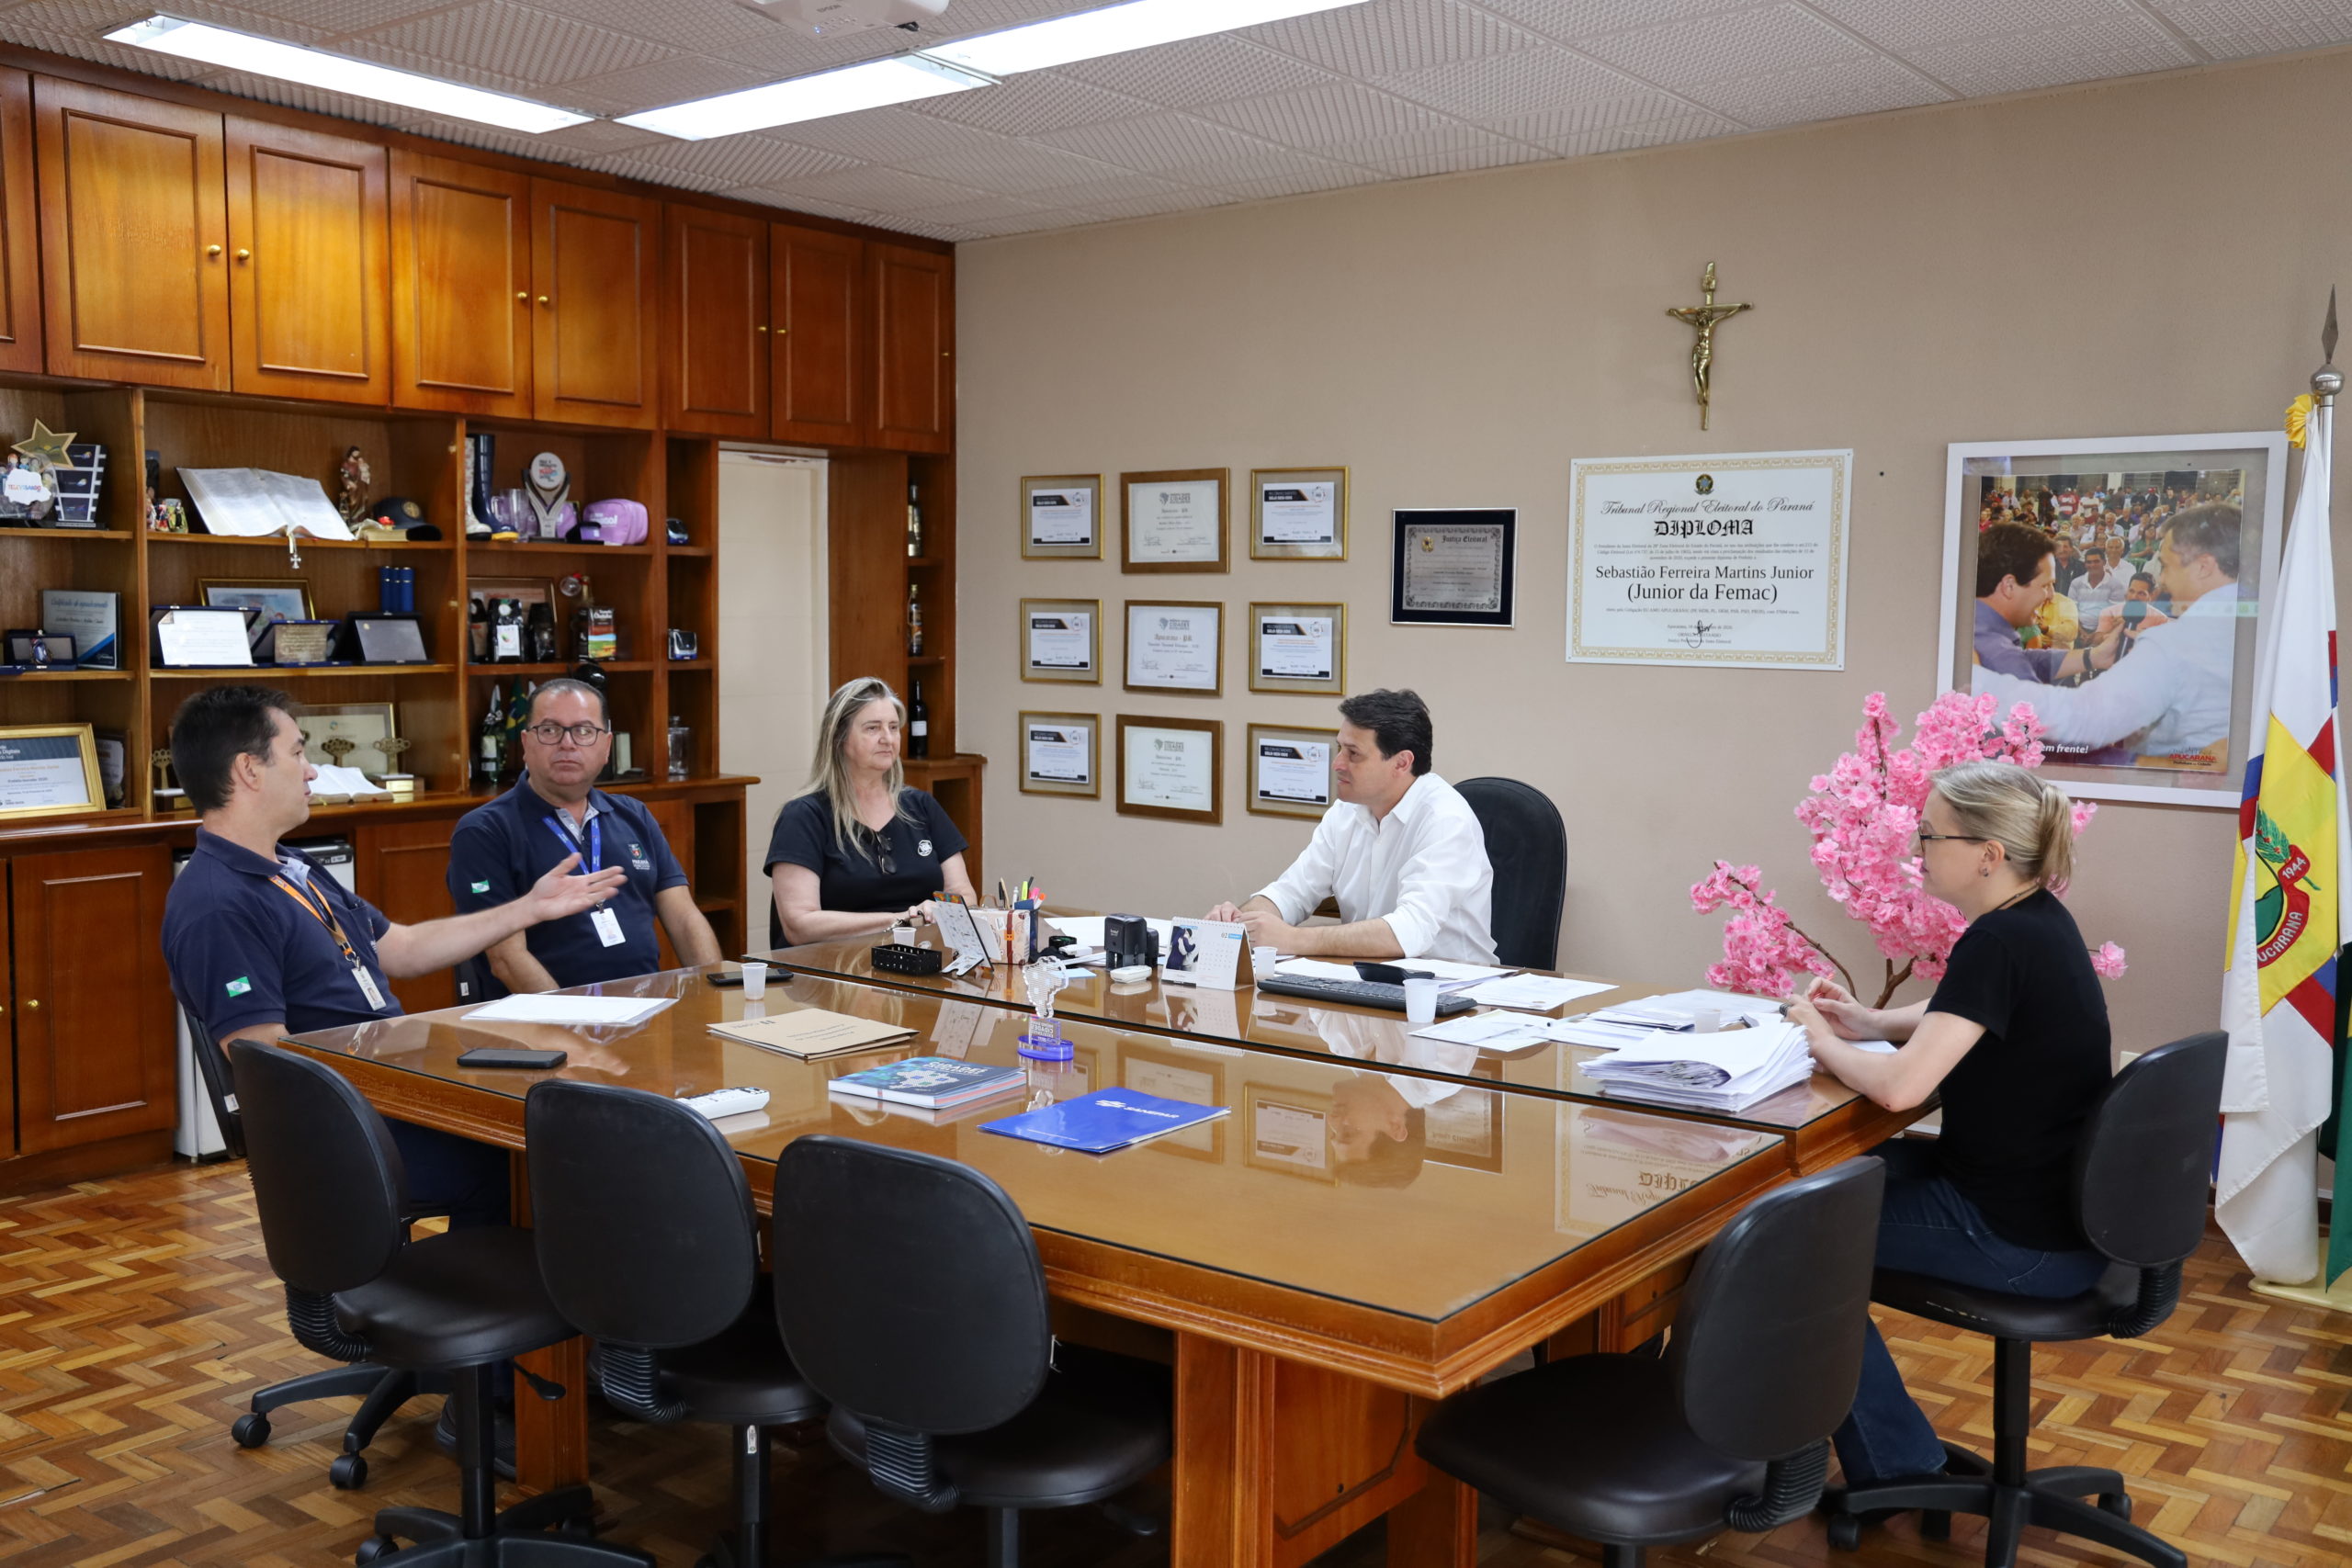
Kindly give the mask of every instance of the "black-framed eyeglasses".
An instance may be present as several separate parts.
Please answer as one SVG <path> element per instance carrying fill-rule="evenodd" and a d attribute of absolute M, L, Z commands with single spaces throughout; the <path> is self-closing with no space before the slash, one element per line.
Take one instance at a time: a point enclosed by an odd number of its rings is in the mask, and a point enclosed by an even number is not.
<path fill-rule="evenodd" d="M 549 720 L 526 727 L 526 732 L 547 745 L 555 745 L 568 736 L 577 747 L 586 747 L 594 743 L 598 736 L 607 732 L 607 727 L 600 724 L 582 722 L 567 726 Z"/>
<path fill-rule="evenodd" d="M 1931 841 L 1960 841 L 1980 843 L 1992 841 L 1984 838 L 1973 836 L 1929 833 L 1921 830 L 1914 836 L 1922 847 Z"/>

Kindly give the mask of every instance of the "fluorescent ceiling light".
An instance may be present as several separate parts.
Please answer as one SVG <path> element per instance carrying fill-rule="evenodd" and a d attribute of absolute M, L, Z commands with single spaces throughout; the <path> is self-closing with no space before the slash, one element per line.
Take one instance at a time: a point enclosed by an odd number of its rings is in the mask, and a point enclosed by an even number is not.
<path fill-rule="evenodd" d="M 993 77 L 914 54 L 902 54 L 877 59 L 849 67 L 658 109 L 620 117 L 617 122 L 684 140 L 696 141 L 888 106 L 994 85 Z"/>
<path fill-rule="evenodd" d="M 922 48 L 927 56 L 995 76 L 1035 70 L 1362 4 L 1363 0 L 1130 0 L 1122 4 Z"/>
<path fill-rule="evenodd" d="M 110 41 L 435 114 L 530 133 L 542 133 L 585 122 L 593 117 L 508 96 L 201 23 L 157 16 L 104 35 Z"/>

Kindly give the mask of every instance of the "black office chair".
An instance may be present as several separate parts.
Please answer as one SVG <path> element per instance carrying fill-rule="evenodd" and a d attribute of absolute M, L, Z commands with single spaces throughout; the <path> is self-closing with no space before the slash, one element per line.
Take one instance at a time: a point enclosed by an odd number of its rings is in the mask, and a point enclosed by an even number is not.
<path fill-rule="evenodd" d="M 1995 1337 L 1994 1458 L 1990 1461 L 1947 1442 L 1947 1474 L 1854 1487 L 1833 1498 L 1828 1531 L 1833 1546 L 1857 1547 L 1863 1522 L 1886 1513 L 1921 1509 L 1923 1534 L 1948 1535 L 1951 1513 L 1987 1517 L 1986 1568 L 2007 1568 L 2016 1561 L 2022 1528 L 2032 1524 L 2096 1542 L 2163 1568 L 2185 1568 L 2186 1555 L 2131 1520 L 2132 1502 L 2118 1471 L 2093 1467 L 2026 1468 L 2028 1435 L 2032 1426 L 2030 1356 L 2034 1343 L 2144 1336 L 2168 1318 L 2178 1298 L 2183 1263 L 2201 1241 L 2227 1045 L 2225 1034 L 2209 1032 L 2164 1045 L 2133 1060 L 2102 1089 L 2077 1149 L 2074 1179 L 2082 1230 L 2113 1265 L 2092 1291 L 2059 1300 L 2017 1295 L 1892 1270 L 1877 1274 L 1872 1299 L 1912 1314 Z"/>
<path fill-rule="evenodd" d="M 537 1568 L 654 1568 L 651 1557 L 582 1538 L 592 1527 L 594 1498 L 584 1484 L 542 1494 L 502 1513 L 496 1512 L 492 1371 L 498 1362 L 571 1337 L 575 1331 L 547 1299 L 529 1232 L 508 1226 L 471 1227 L 410 1242 L 403 1213 L 404 1168 L 387 1127 L 347 1080 L 319 1062 L 257 1042 L 238 1040 L 231 1051 L 245 1126 L 248 1164 L 270 1266 L 285 1284 L 289 1321 L 305 1347 L 339 1359 L 454 1372 L 463 1512 L 397 1507 L 379 1510 L 356 1562 L 396 1561 L 405 1568 L 489 1568 L 510 1561 Z M 561 1397 L 562 1389 L 532 1378 L 542 1397 Z M 579 1536 L 544 1535 L 550 1525 Z M 418 1543 L 394 1554 L 400 1540 Z"/>
<path fill-rule="evenodd" d="M 1860 1157 L 1785 1185 L 1751 1203 L 1706 1247 L 1688 1281 L 1666 1355 L 1588 1355 L 1547 1363 L 1448 1398 L 1425 1421 L 1415 1446 L 1426 1461 L 1525 1515 L 1604 1546 L 1604 1568 L 1640 1568 L 1646 1550 L 1724 1529 L 1766 1530 L 1811 1512 L 1820 1496 L 1829 1457 L 1829 1436 L 1847 1416 L 1859 1379 L 1883 1165 Z"/>
<path fill-rule="evenodd" d="M 1494 876 L 1490 924 L 1500 964 L 1523 968 L 1549 968 L 1555 964 L 1566 886 L 1566 844 L 1564 822 L 1555 805 L 1541 792 L 1523 783 L 1501 777 L 1483 777 L 1465 781 L 1456 786 L 1480 822 Z"/>
<path fill-rule="evenodd" d="M 268 1414 L 288 1404 L 325 1398 L 357 1397 L 361 1402 L 344 1432 L 343 1451 L 329 1464 L 330 1483 L 337 1489 L 354 1489 L 365 1484 L 368 1469 L 364 1453 L 384 1423 L 409 1399 L 425 1392 L 414 1373 L 360 1361 L 300 1375 L 261 1388 L 251 1396 L 248 1410 L 232 1422 L 231 1437 L 243 1449 L 255 1449 L 267 1443 L 273 1432 Z M 191 1020 L 191 1052 L 229 1157 L 244 1158 L 245 1149 L 238 1103 L 230 1081 L 230 1059 L 215 1043 L 198 1037 Z"/>
<path fill-rule="evenodd" d="M 834 1405 L 828 1433 L 837 1451 L 864 1468 L 883 1493 L 933 1514 L 967 1503 L 987 1511 L 989 1568 L 1015 1568 L 1022 1511 L 1105 1502 L 1159 1467 L 1171 1453 L 1170 1392 L 1165 1368 L 1053 1341 L 1041 1263 L 1029 1227 L 1009 1196 L 984 1173 L 937 1156 L 821 1134 L 799 1137 L 780 1155 L 775 1170 L 773 1243 L 776 1311 L 785 1341 L 805 1378 Z M 1105 1510 L 1128 1529 L 1150 1529 L 1118 1510 Z"/>
<path fill-rule="evenodd" d="M 768 1284 L 758 1272 L 757 1221 L 743 1168 L 709 1120 L 679 1102 L 632 1089 L 551 1079 L 533 1087 L 526 1100 L 526 1121 L 534 1229 L 541 1276 L 557 1310 L 596 1342 L 595 1374 L 606 1400 L 627 1416 L 650 1423 L 707 1422 L 730 1426 L 737 1513 L 734 1531 L 718 1541 L 697 1568 L 764 1568 L 768 1559 L 769 1428 L 811 1420 L 825 1412 L 825 1402 L 799 1377 L 780 1340 Z M 833 1568 L 894 1568 L 902 1557 L 828 1558 Z"/>

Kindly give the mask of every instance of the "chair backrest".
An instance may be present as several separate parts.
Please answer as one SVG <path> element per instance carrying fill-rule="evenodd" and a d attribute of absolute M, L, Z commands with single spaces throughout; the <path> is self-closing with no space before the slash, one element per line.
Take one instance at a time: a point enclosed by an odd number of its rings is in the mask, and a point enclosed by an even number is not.
<path fill-rule="evenodd" d="M 240 1039 L 230 1046 L 250 1174 L 266 1248 L 272 1270 L 290 1287 L 321 1294 L 356 1288 L 380 1276 L 407 1237 L 403 1213 L 405 1176 L 401 1156 L 381 1118 L 345 1077 L 318 1061 L 266 1043 Z"/>
<path fill-rule="evenodd" d="M 243 1157 L 245 1154 L 242 1121 L 236 1103 L 230 1060 L 224 1047 L 206 1037 L 201 1025 L 183 1011 L 182 1016 L 190 1030 L 190 1050 L 196 1063 L 200 1081 L 211 1109 L 226 1151 L 231 1157 Z"/>
<path fill-rule="evenodd" d="M 973 1432 L 1000 1425 L 1026 1408 L 1044 1386 L 1052 1352 L 1045 1280 L 1034 1239 L 1019 1210 L 998 1184 L 978 1170 L 933 1156 L 818 1134 L 797 1139 L 782 1151 L 775 1168 L 773 1257 L 778 1321 L 792 1359 L 808 1382 L 829 1401 L 870 1420 L 930 1436 Z"/>
<path fill-rule="evenodd" d="M 477 954 L 458 962 L 452 969 L 457 998 L 460 1004 L 484 1002 L 501 998 L 508 994 L 506 987 L 496 977 L 484 954 Z"/>
<path fill-rule="evenodd" d="M 2210 1031 L 2165 1044 L 2137 1057 L 2106 1085 L 2094 1104 L 2075 1156 L 2075 1185 L 2082 1227 L 2094 1247 L 2117 1263 L 2154 1269 L 2184 1260 L 2202 1240 L 2227 1052 L 2227 1035 Z"/>
<path fill-rule="evenodd" d="M 1696 1436 L 1721 1453 L 1755 1461 L 1781 1458 L 1828 1437 L 1845 1418 L 1859 1383 L 1885 1168 L 1865 1156 L 1779 1187 L 1749 1205 L 1704 1249 L 1686 1286 L 1668 1353 L 1672 1381 L 1685 1421 Z"/>
<path fill-rule="evenodd" d="M 734 1153 L 711 1122 L 685 1105 L 639 1089 L 551 1078 L 530 1089 L 525 1109 L 534 1242 L 542 1280 L 559 1313 L 586 1335 L 619 1345 L 660 1349 L 691 1345 L 716 1337 L 740 1317 L 752 1296 L 757 1272 L 756 1218 L 747 1180 Z"/>
<path fill-rule="evenodd" d="M 780 913 L 777 908 L 772 893 L 768 901 L 767 917 L 768 942 L 770 950 L 780 950 L 789 945 Z"/>
<path fill-rule="evenodd" d="M 1566 844 L 1564 822 L 1556 807 L 1543 793 L 1523 783 L 1501 777 L 1481 777 L 1455 785 L 1480 822 L 1494 876 L 1490 926 L 1501 964 L 1513 967 L 1549 968 L 1555 964 L 1566 885 Z"/>

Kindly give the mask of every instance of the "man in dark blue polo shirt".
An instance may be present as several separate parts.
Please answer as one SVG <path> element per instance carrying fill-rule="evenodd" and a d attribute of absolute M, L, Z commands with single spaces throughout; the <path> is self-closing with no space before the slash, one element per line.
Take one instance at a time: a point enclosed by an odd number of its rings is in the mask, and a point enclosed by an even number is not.
<path fill-rule="evenodd" d="M 521 930 L 487 950 L 492 974 L 510 992 L 543 991 L 650 973 L 662 967 L 656 925 L 665 928 L 682 965 L 714 964 L 721 957 L 715 932 L 695 902 L 687 877 L 647 807 L 636 798 L 594 788 L 610 753 L 611 729 L 604 694 L 583 682 L 560 678 L 536 689 L 522 732 L 526 774 L 509 792 L 467 814 L 453 834 L 447 874 L 450 894 L 460 912 L 496 907 L 513 899 L 559 865 L 578 862 L 582 873 L 614 870 L 624 879 L 605 900 L 582 912 Z"/>
<path fill-rule="evenodd" d="M 237 1037 L 273 1043 L 285 1036 L 400 1014 L 387 976 L 414 976 L 449 966 L 533 924 L 573 917 L 619 887 L 619 871 L 582 877 L 569 860 L 499 908 L 413 925 L 396 925 L 303 854 L 278 842 L 308 818 L 311 768 L 288 694 L 252 686 L 226 686 L 199 693 L 181 705 L 172 728 L 173 765 L 201 814 L 195 853 L 167 897 L 163 942 L 175 992 L 204 1035 L 223 1046 Z M 396 1120 L 388 1124 L 404 1159 L 411 1200 L 420 1208 L 448 1211 L 454 1224 L 506 1223 L 508 1159 L 503 1151 Z"/>

